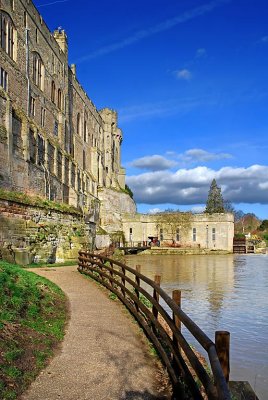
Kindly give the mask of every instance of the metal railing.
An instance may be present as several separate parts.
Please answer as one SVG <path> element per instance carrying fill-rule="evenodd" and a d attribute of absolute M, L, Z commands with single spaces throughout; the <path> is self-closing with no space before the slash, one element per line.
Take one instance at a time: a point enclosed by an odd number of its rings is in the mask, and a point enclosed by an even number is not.
<path fill-rule="evenodd" d="M 157 274 L 154 281 L 140 273 L 140 266 L 136 266 L 136 270 L 126 265 L 103 256 L 80 250 L 78 270 L 99 282 L 115 294 L 127 307 L 142 327 L 157 351 L 168 371 L 173 387 L 175 398 L 184 398 L 185 392 L 190 391 L 193 399 L 231 400 L 231 396 L 228 388 L 229 370 L 229 333 L 220 331 L 216 332 L 215 344 L 206 335 L 188 316 L 181 308 L 181 294 L 179 290 L 174 290 L 172 299 L 160 286 L 161 277 Z M 209 372 L 204 366 L 197 355 L 183 335 L 181 329 L 182 324 L 195 338 L 207 353 L 209 361 Z M 170 315 L 165 309 L 170 308 Z M 147 290 L 151 290 L 151 295 Z"/>

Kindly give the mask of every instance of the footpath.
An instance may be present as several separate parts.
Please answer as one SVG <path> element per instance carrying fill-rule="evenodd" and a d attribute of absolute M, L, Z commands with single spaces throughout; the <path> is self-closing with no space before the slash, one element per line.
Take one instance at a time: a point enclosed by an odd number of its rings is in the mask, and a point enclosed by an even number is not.
<path fill-rule="evenodd" d="M 144 340 L 138 326 L 127 313 L 120 303 L 110 300 L 107 294 L 94 283 L 79 273 L 75 267 L 60 267 L 58 268 L 49 268 L 32 269 L 32 271 L 56 283 L 67 294 L 70 305 L 70 319 L 66 330 L 66 334 L 60 349 L 47 367 L 41 373 L 24 394 L 21 400 L 146 400 L 159 400 L 169 399 L 168 395 L 159 394 L 158 376 L 159 370 L 152 356 L 150 356 L 148 347 Z"/>

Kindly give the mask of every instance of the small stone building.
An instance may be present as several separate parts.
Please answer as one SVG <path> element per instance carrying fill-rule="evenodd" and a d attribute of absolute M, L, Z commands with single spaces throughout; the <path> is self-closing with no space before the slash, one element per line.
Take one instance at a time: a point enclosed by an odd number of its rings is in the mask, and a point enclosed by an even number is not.
<path fill-rule="evenodd" d="M 162 213 L 153 215 L 145 214 L 125 215 L 123 219 L 123 230 L 125 239 L 128 246 L 139 246 L 148 243 L 148 237 L 155 236 L 160 242 L 160 246 L 168 246 L 206 249 L 215 250 L 224 250 L 232 252 L 233 247 L 234 225 L 234 219 L 233 214 L 228 213 L 214 214 L 168 213 Z"/>

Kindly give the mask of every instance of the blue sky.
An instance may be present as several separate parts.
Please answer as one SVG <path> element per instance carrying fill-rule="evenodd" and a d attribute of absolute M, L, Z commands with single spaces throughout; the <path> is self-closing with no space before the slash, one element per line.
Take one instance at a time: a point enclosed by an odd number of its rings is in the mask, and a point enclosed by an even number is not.
<path fill-rule="evenodd" d="M 137 0 L 128 2 L 120 0 L 98 2 L 82 0 L 36 0 L 35 3 L 51 31 L 60 26 L 67 31 L 69 46 L 69 63 L 76 63 L 78 78 L 97 108 L 109 107 L 118 111 L 118 123 L 123 131 L 122 162 L 127 171 L 127 182 L 133 191 L 140 211 L 145 212 L 155 209 L 174 208 L 200 210 L 205 202 L 211 181 L 214 177 L 222 188 L 223 196 L 245 212 L 255 212 L 260 218 L 268 218 L 268 140 L 268 13 L 267 0 Z"/>

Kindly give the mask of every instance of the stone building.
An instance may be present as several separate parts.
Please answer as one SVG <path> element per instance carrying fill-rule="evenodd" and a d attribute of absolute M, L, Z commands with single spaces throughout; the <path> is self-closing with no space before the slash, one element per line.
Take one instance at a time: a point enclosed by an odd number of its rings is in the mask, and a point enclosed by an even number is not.
<path fill-rule="evenodd" d="M 170 233 L 170 223 L 160 224 L 156 217 L 137 214 L 135 204 L 125 189 L 125 171 L 121 166 L 121 151 L 122 133 L 117 124 L 117 112 L 107 108 L 98 111 L 77 79 L 75 65 L 68 66 L 68 44 L 66 32 L 59 28 L 52 34 L 31 0 L 0 0 L 0 257 L 10 260 L 54 260 L 76 258 L 80 246 L 94 247 L 97 225 L 97 248 L 107 245 L 116 238 L 137 242 L 146 241 L 149 235 L 160 236 L 161 242 L 183 242 L 192 246 L 231 249 L 233 222 L 229 215 L 194 216 L 194 222 L 187 223 L 187 232 L 177 224 L 175 232 Z"/>
<path fill-rule="evenodd" d="M 233 248 L 234 224 L 234 220 L 233 215 L 229 213 L 214 214 L 168 213 L 151 215 L 145 214 L 125 215 L 123 221 L 123 232 L 128 245 L 141 245 L 148 242 L 148 237 L 152 236 L 157 237 L 160 242 L 160 246 L 173 246 L 179 248 L 190 248 L 214 250 L 223 250 L 232 252 Z"/>
<path fill-rule="evenodd" d="M 60 29 L 51 33 L 31 0 L 0 0 L 0 11 L 1 48 L 0 53 L 0 186 L 8 190 L 41 196 L 58 202 L 62 202 L 88 210 L 96 206 L 98 197 L 98 188 L 125 188 L 125 171 L 120 165 L 120 147 L 122 140 L 122 133 L 117 124 L 117 115 L 115 111 L 106 108 L 98 111 L 77 80 L 75 65 L 68 67 L 68 43 L 65 31 Z"/>

